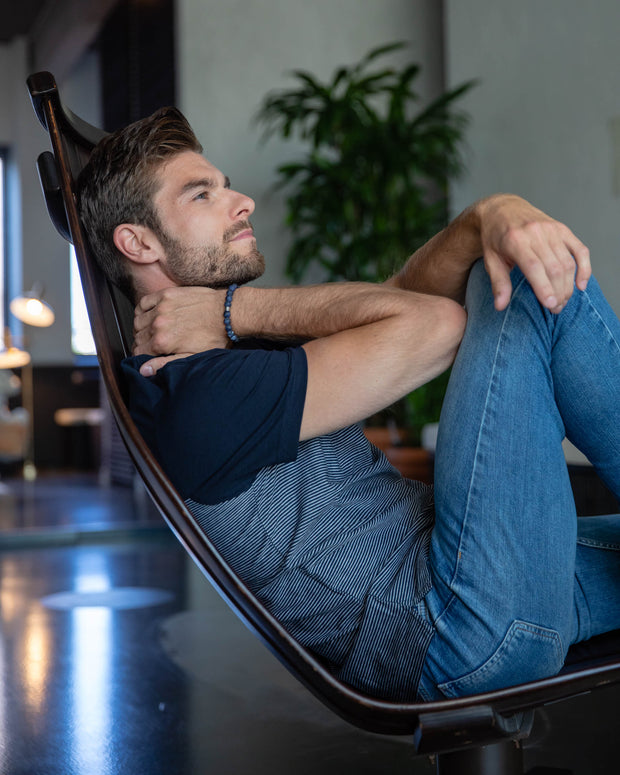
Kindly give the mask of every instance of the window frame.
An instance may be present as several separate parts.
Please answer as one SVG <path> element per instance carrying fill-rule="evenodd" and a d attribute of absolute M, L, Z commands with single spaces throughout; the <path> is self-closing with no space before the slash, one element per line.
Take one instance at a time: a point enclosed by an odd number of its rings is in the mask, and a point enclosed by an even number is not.
<path fill-rule="evenodd" d="M 6 195 L 7 189 L 7 180 L 8 150 L 6 146 L 0 144 L 0 324 L 2 328 L 0 333 L 1 345 L 4 346 L 4 333 L 8 323 L 7 315 L 8 303 L 7 250 L 8 238 L 7 240 L 9 217 L 8 219 L 7 199 Z"/>

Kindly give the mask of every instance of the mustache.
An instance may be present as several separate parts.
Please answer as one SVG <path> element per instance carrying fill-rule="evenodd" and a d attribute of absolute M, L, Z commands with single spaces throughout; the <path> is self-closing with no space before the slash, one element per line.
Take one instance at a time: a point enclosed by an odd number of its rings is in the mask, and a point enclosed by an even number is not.
<path fill-rule="evenodd" d="M 249 220 L 239 222 L 234 225 L 225 231 L 223 237 L 224 241 L 229 241 L 240 233 L 249 229 L 253 229 Z"/>

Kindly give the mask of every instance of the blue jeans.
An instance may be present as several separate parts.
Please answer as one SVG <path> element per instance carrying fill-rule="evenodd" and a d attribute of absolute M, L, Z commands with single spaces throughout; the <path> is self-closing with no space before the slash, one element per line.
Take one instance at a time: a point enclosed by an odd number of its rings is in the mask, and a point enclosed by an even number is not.
<path fill-rule="evenodd" d="M 575 291 L 565 309 L 556 317 L 542 308 L 518 269 L 512 270 L 513 296 L 508 308 L 500 313 L 494 309 L 490 285 L 481 261 L 472 270 L 467 297 L 468 325 L 453 370 L 440 421 L 435 477 L 436 521 L 429 552 L 433 587 L 425 599 L 425 612 L 435 629 L 423 672 L 419 693 L 425 699 L 465 695 L 545 677 L 561 670 L 569 645 L 620 626 L 620 515 L 577 518 L 562 445 L 565 435 L 588 457 L 610 489 L 620 497 L 620 324 L 593 278 L 585 292 Z"/>

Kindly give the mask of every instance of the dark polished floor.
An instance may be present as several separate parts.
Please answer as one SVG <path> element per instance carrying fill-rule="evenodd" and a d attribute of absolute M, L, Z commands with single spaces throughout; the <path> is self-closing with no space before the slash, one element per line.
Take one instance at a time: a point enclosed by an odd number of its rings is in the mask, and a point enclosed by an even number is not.
<path fill-rule="evenodd" d="M 333 716 L 293 680 L 231 613 L 188 559 L 139 490 L 98 487 L 92 476 L 59 479 L 40 478 L 34 486 L 12 481 L 0 500 L 0 773 L 10 775 L 254 775 L 294 775 L 358 773 L 422 774 L 435 772 L 432 762 L 415 756 L 409 739 L 375 736 L 356 730 Z M 562 766 L 576 775 L 594 775 L 617 772 L 620 688 L 610 688 L 549 707 L 539 714 L 526 751 L 526 766 Z"/>

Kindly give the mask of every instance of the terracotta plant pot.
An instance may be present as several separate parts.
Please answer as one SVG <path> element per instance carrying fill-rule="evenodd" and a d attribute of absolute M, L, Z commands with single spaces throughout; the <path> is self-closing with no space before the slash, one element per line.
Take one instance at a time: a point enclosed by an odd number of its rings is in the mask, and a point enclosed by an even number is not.
<path fill-rule="evenodd" d="M 414 447 L 403 444 L 404 432 L 395 429 L 378 427 L 365 428 L 365 434 L 370 442 L 382 450 L 388 459 L 400 472 L 403 476 L 430 484 L 433 482 L 433 456 L 429 451 L 420 447 Z"/>

